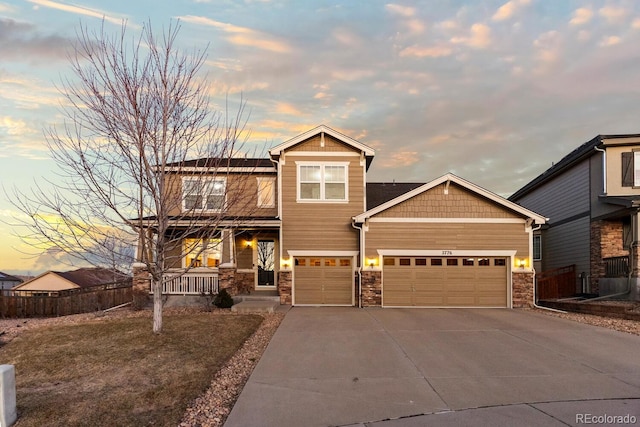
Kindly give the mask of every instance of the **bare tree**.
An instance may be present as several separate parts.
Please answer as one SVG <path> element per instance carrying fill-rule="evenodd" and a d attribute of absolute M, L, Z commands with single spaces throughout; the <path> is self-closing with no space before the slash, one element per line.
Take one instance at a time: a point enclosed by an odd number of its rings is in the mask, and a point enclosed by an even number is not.
<path fill-rule="evenodd" d="M 235 179 L 235 188 L 203 189 L 210 183 L 225 176 L 229 160 L 237 155 L 246 122 L 243 118 L 244 102 L 231 117 L 227 109 L 221 113 L 210 110 L 207 82 L 199 76 L 206 57 L 204 50 L 181 52 L 175 44 L 180 24 L 173 23 L 157 37 L 149 23 L 142 28 L 139 36 L 130 36 L 125 23 L 116 35 L 109 35 L 103 26 L 99 31 L 91 31 L 82 26 L 78 33 L 78 42 L 70 59 L 73 77 L 63 80 L 60 91 L 64 98 L 62 109 L 65 121 L 61 129 L 51 128 L 45 134 L 51 154 L 62 172 L 53 190 L 39 186 L 28 196 L 16 190 L 14 203 L 28 219 L 22 222 L 32 230 L 24 238 L 39 248 L 55 247 L 88 262 L 112 266 L 133 261 L 124 248 L 138 245 L 136 261 L 144 263 L 150 275 L 153 293 L 153 331 L 158 334 L 162 328 L 162 282 L 167 272 L 183 254 L 180 250 L 184 237 L 209 238 L 216 233 L 225 211 L 248 212 L 251 208 L 241 182 Z M 178 178 L 189 173 L 187 182 Z"/>

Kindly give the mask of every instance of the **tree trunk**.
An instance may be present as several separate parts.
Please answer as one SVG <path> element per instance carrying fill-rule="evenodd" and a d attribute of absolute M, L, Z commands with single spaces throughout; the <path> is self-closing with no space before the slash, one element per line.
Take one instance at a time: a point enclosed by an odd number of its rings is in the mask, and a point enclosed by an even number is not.
<path fill-rule="evenodd" d="M 153 332 L 158 335 L 161 332 L 162 328 L 162 280 L 153 279 Z"/>

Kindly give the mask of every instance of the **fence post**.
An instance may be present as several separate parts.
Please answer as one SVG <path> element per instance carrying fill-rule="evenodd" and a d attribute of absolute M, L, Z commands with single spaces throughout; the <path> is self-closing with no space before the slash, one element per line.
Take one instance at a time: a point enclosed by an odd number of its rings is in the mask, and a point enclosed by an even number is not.
<path fill-rule="evenodd" d="M 0 365 L 0 426 L 11 426 L 17 420 L 16 399 L 15 374 L 15 369 L 13 365 Z"/>

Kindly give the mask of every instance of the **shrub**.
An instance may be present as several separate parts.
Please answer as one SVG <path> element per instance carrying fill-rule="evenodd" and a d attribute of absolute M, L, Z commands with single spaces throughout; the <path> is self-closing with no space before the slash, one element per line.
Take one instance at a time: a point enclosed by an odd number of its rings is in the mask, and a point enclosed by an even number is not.
<path fill-rule="evenodd" d="M 214 299 L 213 303 L 216 307 L 221 308 L 228 308 L 232 307 L 234 303 L 233 299 L 226 289 L 221 289 L 218 294 Z"/>

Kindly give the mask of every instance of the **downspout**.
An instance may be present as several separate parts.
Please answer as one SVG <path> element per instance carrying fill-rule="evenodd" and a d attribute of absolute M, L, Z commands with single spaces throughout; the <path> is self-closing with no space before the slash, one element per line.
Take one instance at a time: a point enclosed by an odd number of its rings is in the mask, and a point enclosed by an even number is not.
<path fill-rule="evenodd" d="M 352 217 L 352 222 L 351 224 L 353 228 L 359 230 L 359 255 L 360 253 L 359 267 L 357 271 L 358 275 L 358 308 L 362 308 L 362 269 L 364 265 L 364 255 L 363 251 L 364 249 L 364 231 L 362 226 L 357 226 L 355 222 L 355 217 Z"/>
<path fill-rule="evenodd" d="M 533 306 L 536 308 L 550 311 L 558 313 L 566 313 L 566 311 L 551 308 L 537 305 L 536 291 L 537 287 L 536 280 L 536 272 L 534 267 L 532 265 L 533 277 Z M 542 223 L 536 227 L 532 228 L 531 232 L 533 236 L 533 232 L 540 230 L 541 226 L 542 228 Z"/>

